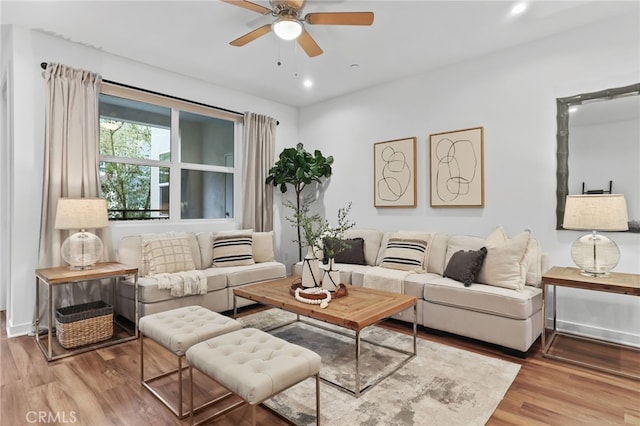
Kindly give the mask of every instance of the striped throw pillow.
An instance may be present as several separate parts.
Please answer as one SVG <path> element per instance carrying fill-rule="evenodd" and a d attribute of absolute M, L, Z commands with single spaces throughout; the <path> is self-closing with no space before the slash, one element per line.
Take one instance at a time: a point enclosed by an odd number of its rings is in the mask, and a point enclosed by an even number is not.
<path fill-rule="evenodd" d="M 387 245 L 384 256 L 382 260 L 381 266 L 386 268 L 411 271 L 418 271 L 423 270 L 423 263 L 427 244 L 424 240 L 405 238 L 390 238 Z"/>
<path fill-rule="evenodd" d="M 216 238 L 213 243 L 213 266 L 218 267 L 251 265 L 255 263 L 252 254 L 252 234 L 231 234 L 229 235 L 221 235 Z"/>

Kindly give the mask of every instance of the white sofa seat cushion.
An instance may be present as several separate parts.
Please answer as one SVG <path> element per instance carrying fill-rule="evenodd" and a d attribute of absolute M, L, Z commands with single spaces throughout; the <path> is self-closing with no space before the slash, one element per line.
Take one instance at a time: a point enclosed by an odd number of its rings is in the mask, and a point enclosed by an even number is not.
<path fill-rule="evenodd" d="M 412 274 L 407 276 L 404 283 L 404 294 L 417 297 L 418 299 L 422 299 L 424 296 L 424 287 L 427 283 L 431 282 L 436 279 L 441 278 L 441 276 L 437 274 L 431 273 L 422 273 L 420 274 Z"/>
<path fill-rule="evenodd" d="M 158 289 L 157 280 L 146 277 L 139 277 L 138 281 L 139 303 L 154 303 L 174 299 L 175 297 L 170 295 L 170 289 Z M 207 292 L 210 292 L 226 288 L 227 284 L 227 280 L 226 275 L 218 270 L 220 268 L 209 268 L 201 271 L 205 274 L 207 281 Z M 126 280 L 121 280 L 118 287 L 120 295 L 129 299 L 134 299 L 134 284 L 131 278 Z"/>
<path fill-rule="evenodd" d="M 228 287 L 235 287 L 250 283 L 267 280 L 286 277 L 286 269 L 284 265 L 278 262 L 264 262 L 250 265 L 241 266 L 219 267 L 214 268 L 226 274 Z"/>
<path fill-rule="evenodd" d="M 362 271 L 363 273 L 371 266 L 363 265 L 347 264 L 339 263 L 334 264 L 334 269 L 337 269 L 340 273 L 340 279 L 342 284 L 352 284 L 352 275 L 354 271 Z M 324 265 L 320 267 L 325 270 L 328 269 L 328 265 Z"/>
<path fill-rule="evenodd" d="M 542 289 L 531 286 L 526 286 L 520 291 L 489 285 L 475 283 L 466 288 L 463 283 L 447 278 L 438 277 L 424 284 L 424 299 L 430 302 L 445 305 L 517 319 L 527 319 L 542 308 Z"/>

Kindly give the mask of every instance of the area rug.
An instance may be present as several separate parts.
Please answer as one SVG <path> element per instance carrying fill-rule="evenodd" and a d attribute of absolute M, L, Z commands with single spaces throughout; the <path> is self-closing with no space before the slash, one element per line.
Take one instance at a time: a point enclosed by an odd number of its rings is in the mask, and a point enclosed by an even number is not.
<path fill-rule="evenodd" d="M 465 351 L 422 339 L 417 340 L 417 356 L 357 398 L 324 382 L 321 383 L 321 425 L 445 425 L 484 426 L 504 396 L 520 369 L 518 364 Z M 297 317 L 292 314 L 275 308 L 238 318 L 246 326 L 272 330 L 272 334 L 315 351 L 322 356 L 321 376 L 350 389 L 354 388 L 355 350 L 353 337 L 344 336 L 318 327 L 334 327 L 311 319 L 286 325 Z M 315 380 L 308 379 L 267 401 L 266 405 L 297 425 L 315 425 Z M 361 346 L 361 380 L 365 386 L 375 381 L 404 359 L 406 355 L 365 342 Z M 362 339 L 409 351 L 412 349 L 413 340 L 411 336 L 377 327 L 368 327 L 361 335 Z"/>

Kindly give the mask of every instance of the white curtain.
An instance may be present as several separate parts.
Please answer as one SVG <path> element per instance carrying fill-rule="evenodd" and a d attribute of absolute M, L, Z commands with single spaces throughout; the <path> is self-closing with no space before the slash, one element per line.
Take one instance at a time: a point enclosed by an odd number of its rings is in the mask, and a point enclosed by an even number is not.
<path fill-rule="evenodd" d="M 49 63 L 43 74 L 47 92 L 44 174 L 39 254 L 39 267 L 43 268 L 64 265 L 59 248 L 69 232 L 54 229 L 57 202 L 59 198 L 82 198 L 99 196 L 99 121 L 98 102 L 101 80 L 101 75 L 63 65 Z M 100 299 L 100 285 L 81 284 L 60 286 L 54 292 L 54 307 L 69 305 L 83 301 Z M 96 231 L 103 240 L 105 254 L 109 252 L 110 241 L 109 233 Z M 40 310 L 41 321 L 46 311 L 44 285 L 41 285 Z"/>
<path fill-rule="evenodd" d="M 245 150 L 244 177 L 243 222 L 242 227 L 246 229 L 253 229 L 257 231 L 273 231 L 273 186 L 265 183 L 269 169 L 273 166 L 275 151 L 275 138 L 277 122 L 274 118 L 249 112 L 244 115 Z"/>

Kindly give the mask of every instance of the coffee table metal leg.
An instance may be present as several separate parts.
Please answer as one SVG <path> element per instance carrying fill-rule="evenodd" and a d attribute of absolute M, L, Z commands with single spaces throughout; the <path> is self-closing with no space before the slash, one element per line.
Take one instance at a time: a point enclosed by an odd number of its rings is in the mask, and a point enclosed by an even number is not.
<path fill-rule="evenodd" d="M 414 304 L 413 309 L 414 316 L 413 325 L 413 355 L 417 355 L 417 304 Z"/>
<path fill-rule="evenodd" d="M 359 366 L 360 352 L 360 331 L 356 329 L 355 334 L 355 391 L 355 396 L 357 399 L 360 395 L 361 388 L 360 387 L 360 370 Z"/>
<path fill-rule="evenodd" d="M 237 297 L 234 293 L 233 298 L 233 319 L 237 319 Z"/>

